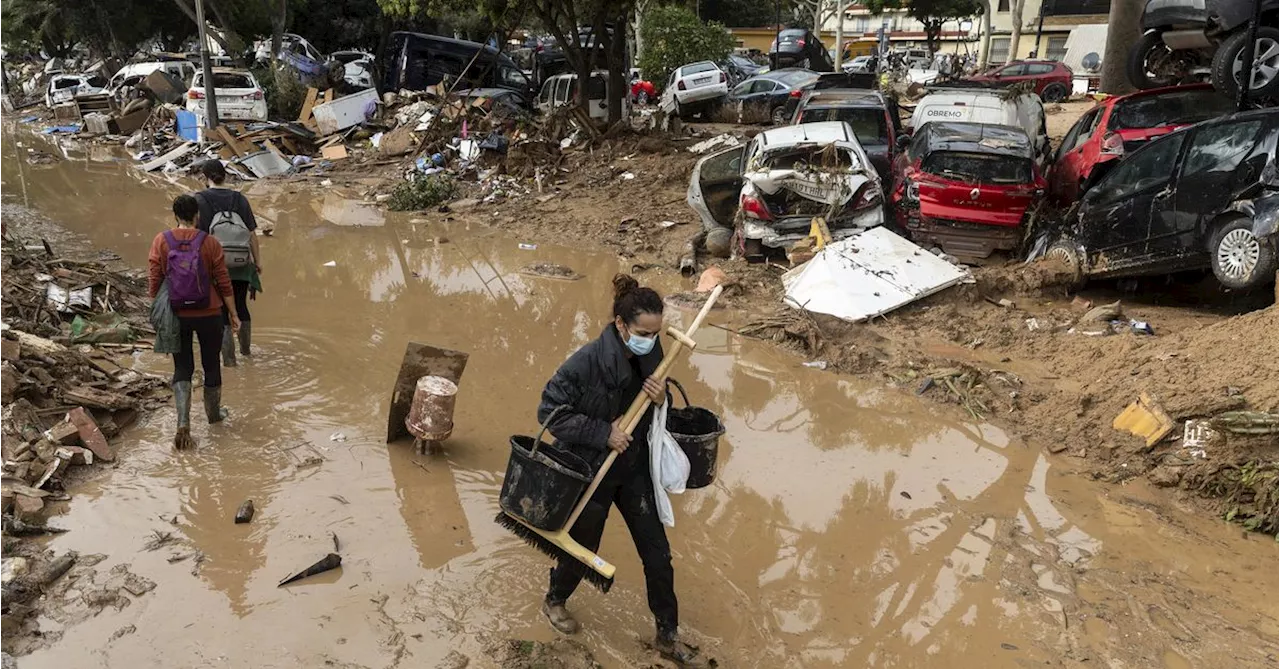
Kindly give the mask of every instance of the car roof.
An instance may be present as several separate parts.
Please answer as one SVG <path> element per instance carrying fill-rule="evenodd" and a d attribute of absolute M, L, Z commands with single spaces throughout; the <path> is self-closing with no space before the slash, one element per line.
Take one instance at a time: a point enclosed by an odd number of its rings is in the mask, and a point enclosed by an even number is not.
<path fill-rule="evenodd" d="M 760 133 L 761 142 L 765 146 L 792 145 L 808 143 L 853 142 L 848 125 L 842 121 L 826 121 L 815 123 L 808 123 L 782 127 L 766 130 Z"/>
<path fill-rule="evenodd" d="M 1113 105 L 1134 99 L 1193 91 L 1215 91 L 1211 83 L 1195 83 L 1189 84 L 1141 90 L 1129 94 L 1105 98 L 1099 102 L 1104 105 Z"/>
<path fill-rule="evenodd" d="M 828 107 L 867 107 L 882 108 L 886 107 L 886 101 L 878 91 L 859 89 L 827 89 L 811 92 L 804 104 L 805 108 Z"/>
<path fill-rule="evenodd" d="M 782 68 L 754 76 L 752 79 L 761 78 L 777 81 L 783 83 L 790 84 L 790 80 L 802 74 L 807 74 L 812 75 L 813 80 L 816 81 L 819 74 L 802 68 Z"/>
<path fill-rule="evenodd" d="M 696 61 L 684 64 L 678 69 L 682 69 L 697 65 L 708 64 L 718 68 L 715 62 L 708 60 L 703 60 L 699 61 Z"/>
<path fill-rule="evenodd" d="M 968 122 L 935 122 L 926 123 L 918 132 L 922 134 L 926 151 L 965 151 L 1013 156 L 1022 158 L 1033 159 L 1035 152 L 1032 143 L 1025 132 L 1018 127 Z"/>

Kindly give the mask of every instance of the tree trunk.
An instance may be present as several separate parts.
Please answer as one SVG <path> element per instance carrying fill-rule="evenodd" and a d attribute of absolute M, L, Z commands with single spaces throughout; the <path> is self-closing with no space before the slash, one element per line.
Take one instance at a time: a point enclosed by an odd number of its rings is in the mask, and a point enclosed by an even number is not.
<path fill-rule="evenodd" d="M 644 46 L 642 32 L 644 17 L 651 3 L 650 0 L 637 0 L 633 13 L 634 18 L 633 29 L 635 37 L 635 52 L 633 55 L 636 62 L 638 62 L 644 51 Z"/>
<path fill-rule="evenodd" d="M 979 71 L 985 71 L 988 65 L 991 38 L 992 12 L 992 5 L 990 0 L 982 0 L 983 10 L 981 28 L 982 32 L 979 52 L 978 67 Z"/>
<path fill-rule="evenodd" d="M 287 0 L 270 0 L 276 3 L 276 10 L 272 15 L 272 34 L 270 58 L 273 73 L 275 72 L 277 64 L 278 54 L 282 47 L 282 38 L 287 20 Z"/>
<path fill-rule="evenodd" d="M 813 4 L 813 32 L 816 37 L 821 34 L 821 23 L 822 9 L 825 3 L 825 0 L 817 0 Z"/>
<path fill-rule="evenodd" d="M 846 0 L 836 0 L 837 4 L 835 51 L 835 72 L 842 72 L 843 58 L 844 27 L 845 11 L 845 4 Z"/>
<path fill-rule="evenodd" d="M 180 10 L 192 20 L 199 28 L 199 22 L 196 16 L 194 9 L 189 0 L 173 0 Z M 229 55 L 233 51 L 227 42 L 217 32 L 208 33 L 208 38 L 211 39 L 224 49 Z"/>
<path fill-rule="evenodd" d="M 623 101 L 628 92 L 625 73 L 628 68 L 626 56 L 626 37 L 624 28 L 628 12 L 615 17 L 615 31 L 608 46 L 609 62 L 609 77 L 606 92 L 608 103 L 609 124 L 611 125 L 623 119 Z"/>
<path fill-rule="evenodd" d="M 1130 48 L 1141 38 L 1141 18 L 1144 7 L 1144 0 L 1112 0 L 1109 14 L 1108 29 L 1099 88 L 1100 92 L 1116 95 L 1132 92 L 1134 88 L 1127 76 L 1127 62 Z"/>
<path fill-rule="evenodd" d="M 1011 0 L 1011 32 L 1008 51 L 1006 58 L 1006 62 L 1010 62 L 1018 59 L 1018 54 L 1019 44 L 1022 32 L 1022 14 L 1025 3 L 1025 0 Z"/>

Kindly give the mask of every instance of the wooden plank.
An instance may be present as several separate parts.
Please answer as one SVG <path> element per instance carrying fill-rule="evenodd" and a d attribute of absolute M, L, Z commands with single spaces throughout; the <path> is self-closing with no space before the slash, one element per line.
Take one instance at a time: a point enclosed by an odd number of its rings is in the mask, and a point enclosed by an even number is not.
<path fill-rule="evenodd" d="M 467 353 L 441 348 L 410 341 L 406 346 L 405 352 L 393 390 L 388 416 L 387 444 L 409 434 L 405 424 L 410 408 L 418 379 L 429 375 L 440 376 L 458 384 L 466 366 L 469 357 Z"/>
<path fill-rule="evenodd" d="M 312 115 L 312 108 L 316 103 L 319 91 L 315 88 L 309 87 L 305 98 L 304 103 L 297 120 L 304 123 L 310 119 Z"/>
<path fill-rule="evenodd" d="M 348 154 L 345 145 L 341 144 L 337 144 L 333 145 L 322 147 L 322 158 L 330 160 L 338 160 L 347 158 Z"/>
<path fill-rule="evenodd" d="M 289 160 L 288 156 L 281 152 L 279 148 L 270 140 L 265 140 L 263 143 L 267 149 L 283 159 L 287 161 Z"/>
<path fill-rule="evenodd" d="M 220 125 L 216 128 L 215 132 L 224 143 L 231 148 L 236 157 L 242 157 L 247 154 L 253 152 L 252 148 L 247 146 L 236 137 L 226 125 Z"/>

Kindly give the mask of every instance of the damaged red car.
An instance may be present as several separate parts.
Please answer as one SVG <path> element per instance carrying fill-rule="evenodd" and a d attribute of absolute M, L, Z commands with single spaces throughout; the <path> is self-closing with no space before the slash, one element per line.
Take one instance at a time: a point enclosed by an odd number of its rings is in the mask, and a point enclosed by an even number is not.
<path fill-rule="evenodd" d="M 1083 115 L 1065 136 L 1056 153 L 1048 177 L 1050 198 L 1055 204 L 1066 207 L 1075 201 L 1124 157 L 1154 139 L 1199 122 L 1232 113 L 1235 109 L 1235 100 L 1217 93 L 1209 84 L 1200 84 L 1147 90 L 1128 95 L 1107 98 Z"/>
<path fill-rule="evenodd" d="M 1044 196 L 1045 182 L 1035 162 L 1035 148 L 1025 132 L 1016 127 L 962 122 L 931 122 L 918 129 L 896 161 L 896 181 L 892 198 L 897 214 L 896 224 L 917 244 L 935 246 L 963 261 L 981 261 L 996 251 L 1012 251 L 1023 242 L 1027 212 Z"/>

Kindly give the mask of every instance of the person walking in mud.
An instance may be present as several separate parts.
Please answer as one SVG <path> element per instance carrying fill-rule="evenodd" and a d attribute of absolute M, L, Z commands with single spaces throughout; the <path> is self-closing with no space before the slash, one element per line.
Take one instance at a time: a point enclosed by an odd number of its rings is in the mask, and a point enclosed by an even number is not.
<path fill-rule="evenodd" d="M 203 372 L 204 406 L 208 422 L 212 424 L 222 421 L 228 415 L 221 403 L 222 378 L 219 356 L 223 333 L 223 307 L 234 300 L 231 278 L 225 265 L 223 249 L 217 239 L 196 228 L 200 208 L 193 196 L 183 194 L 177 197 L 172 206 L 176 226 L 155 236 L 149 251 L 149 294 L 154 299 L 159 294 L 162 284 L 166 282 L 169 302 L 178 320 L 178 345 L 173 355 L 174 369 L 172 384 L 177 410 L 177 429 L 174 441 L 175 448 L 183 449 L 195 445 L 190 433 L 190 411 L 192 399 L 192 380 L 195 366 L 192 336 L 198 341 Z M 233 310 L 230 314 L 230 329 L 239 330 L 241 323 Z"/>
<path fill-rule="evenodd" d="M 201 164 L 201 172 L 207 181 L 207 188 L 195 194 L 201 212 L 196 228 L 211 235 L 222 245 L 234 292 L 234 303 L 227 306 L 223 316 L 224 330 L 221 350 L 224 365 L 230 367 L 236 366 L 236 341 L 230 326 L 232 305 L 241 324 L 238 334 L 239 353 L 249 357 L 251 341 L 251 317 L 247 302 L 262 290 L 260 276 L 262 269 L 258 238 L 256 234 L 257 224 L 251 207 L 246 197 L 238 191 L 225 187 L 227 172 L 219 160 L 208 160 Z"/>
<path fill-rule="evenodd" d="M 629 530 L 643 564 L 649 606 L 657 622 L 656 648 L 663 656 L 684 666 L 695 661 L 697 650 L 678 640 L 678 611 L 669 543 L 657 511 L 650 471 L 649 447 L 643 437 L 636 443 L 617 423 L 640 392 L 645 392 L 657 407 L 666 401 L 665 387 L 653 376 L 663 356 L 658 334 L 662 327 L 664 303 L 656 291 L 639 285 L 630 275 L 618 274 L 614 279 L 613 319 L 596 339 L 575 352 L 545 385 L 537 413 L 540 424 L 546 422 L 558 407 L 568 406 L 549 422 L 549 431 L 569 448 L 579 451 L 598 468 L 611 448 L 619 455 L 570 532 L 571 537 L 593 552 L 598 549 L 611 504 L 616 505 Z M 542 609 L 554 628 L 567 635 L 577 632 L 580 626 L 565 606 L 582 579 L 587 567 L 576 560 L 563 560 L 551 570 L 549 586 Z M 651 405 L 631 434 L 647 436 L 655 407 Z"/>

